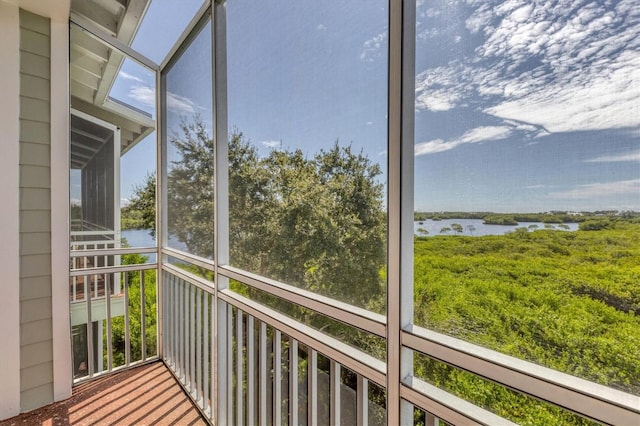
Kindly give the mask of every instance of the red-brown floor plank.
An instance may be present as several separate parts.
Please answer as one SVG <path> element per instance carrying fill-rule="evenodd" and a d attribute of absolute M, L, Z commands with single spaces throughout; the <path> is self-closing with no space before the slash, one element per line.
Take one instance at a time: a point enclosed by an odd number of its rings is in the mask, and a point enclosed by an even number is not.
<path fill-rule="evenodd" d="M 73 425 L 208 425 L 172 375 L 162 362 L 156 362 L 80 384 L 75 387 L 71 398 L 0 422 L 0 426 L 44 425 L 48 426 Z"/>

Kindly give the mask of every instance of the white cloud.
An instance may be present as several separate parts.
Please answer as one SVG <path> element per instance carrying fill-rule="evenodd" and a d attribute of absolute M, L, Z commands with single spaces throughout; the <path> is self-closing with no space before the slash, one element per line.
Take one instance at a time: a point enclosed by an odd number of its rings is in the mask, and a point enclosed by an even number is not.
<path fill-rule="evenodd" d="M 137 85 L 130 88 L 129 92 L 128 97 L 133 99 L 144 105 L 149 106 L 156 106 L 156 99 L 155 90 L 147 86 Z"/>
<path fill-rule="evenodd" d="M 614 182 L 588 184 L 580 185 L 573 189 L 567 191 L 553 192 L 549 194 L 549 198 L 560 199 L 591 199 L 603 197 L 630 195 L 634 195 L 640 199 L 640 179 L 627 180 Z"/>
<path fill-rule="evenodd" d="M 506 138 L 511 135 L 512 132 L 510 128 L 503 126 L 482 126 L 470 130 L 466 132 L 460 139 L 461 143 L 474 143 L 492 140 L 498 140 Z"/>
<path fill-rule="evenodd" d="M 460 137 L 449 141 L 445 141 L 441 139 L 437 139 L 416 144 L 414 148 L 414 155 L 417 156 L 437 153 L 453 149 L 464 144 L 476 143 L 499 140 L 506 138 L 512 134 L 512 130 L 508 127 L 502 126 L 482 126 L 470 130 L 466 132 Z"/>
<path fill-rule="evenodd" d="M 281 141 L 272 140 L 268 141 L 262 141 L 259 143 L 266 147 L 271 148 L 275 148 L 281 146 Z"/>
<path fill-rule="evenodd" d="M 436 153 L 446 151 L 454 148 L 459 144 L 455 144 L 455 142 L 446 142 L 441 139 L 436 139 L 426 142 L 416 143 L 414 149 L 414 155 L 417 156 Z"/>
<path fill-rule="evenodd" d="M 129 80 L 135 81 L 139 83 L 144 83 L 144 80 L 138 77 L 131 74 L 127 73 L 124 71 L 120 70 L 118 76 L 119 74 L 119 77 Z"/>
<path fill-rule="evenodd" d="M 172 112 L 194 114 L 197 106 L 193 101 L 186 97 L 180 96 L 170 92 L 167 92 L 167 96 L 166 100 L 168 109 Z M 156 103 L 155 90 L 148 86 L 138 85 L 132 87 L 129 92 L 128 96 L 142 104 L 148 106 L 155 107 Z"/>
<path fill-rule="evenodd" d="M 465 0 L 475 10 L 465 21 L 468 30 L 485 38 L 472 55 L 461 57 L 446 64 L 424 70 L 416 75 L 416 106 L 417 110 L 446 111 L 457 107 L 479 104 L 484 112 L 506 120 L 516 120 L 533 124 L 539 136 L 541 126 L 548 132 L 564 132 L 612 129 L 636 129 L 640 127 L 640 41 L 636 31 L 640 25 L 640 10 L 637 6 L 637 0 L 620 0 L 604 6 L 603 2 L 585 1 L 577 8 L 572 0 L 556 0 L 552 2 L 517 0 Z"/>
<path fill-rule="evenodd" d="M 372 62 L 377 59 L 383 56 L 386 52 L 388 34 L 386 30 L 365 41 L 363 44 L 362 50 L 360 55 L 360 59 L 366 62 Z"/>
<path fill-rule="evenodd" d="M 326 26 L 322 24 L 318 24 L 316 28 L 317 30 L 322 31 L 326 30 Z"/>
<path fill-rule="evenodd" d="M 419 109 L 427 109 L 431 111 L 446 111 L 455 108 L 460 97 L 459 95 L 451 91 L 443 89 L 429 92 L 424 92 L 416 97 L 416 107 Z"/>
<path fill-rule="evenodd" d="M 591 163 L 599 163 L 622 162 L 640 162 L 640 150 L 636 151 L 622 154 L 614 155 L 607 155 L 587 160 L 584 162 Z"/>
<path fill-rule="evenodd" d="M 181 113 L 194 113 L 195 111 L 196 104 L 191 100 L 189 98 L 177 95 L 167 91 L 167 98 L 166 100 L 168 109 L 171 111 Z"/>

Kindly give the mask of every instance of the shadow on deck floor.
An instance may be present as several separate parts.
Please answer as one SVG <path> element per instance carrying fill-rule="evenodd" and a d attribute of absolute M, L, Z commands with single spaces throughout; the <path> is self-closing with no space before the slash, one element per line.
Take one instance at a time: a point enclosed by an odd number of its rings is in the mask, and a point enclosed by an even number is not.
<path fill-rule="evenodd" d="M 48 426 L 69 425 L 208 425 L 172 375 L 161 361 L 153 363 L 120 372 L 75 386 L 71 398 L 0 422 L 0 426 L 44 425 Z"/>

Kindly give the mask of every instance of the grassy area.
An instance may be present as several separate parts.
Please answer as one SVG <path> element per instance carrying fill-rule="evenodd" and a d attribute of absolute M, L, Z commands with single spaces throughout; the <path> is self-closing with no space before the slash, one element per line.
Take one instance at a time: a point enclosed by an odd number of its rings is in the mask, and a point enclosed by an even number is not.
<path fill-rule="evenodd" d="M 415 239 L 415 322 L 420 325 L 479 344 L 492 349 L 635 394 L 640 392 L 640 224 L 618 220 L 599 230 L 564 232 L 548 230 L 527 231 L 523 229 L 503 236 L 468 237 L 462 236 L 440 236 Z M 416 365 L 417 372 L 470 400 L 525 423 L 535 424 L 549 420 L 549 411 L 537 418 L 530 418 L 530 410 L 524 410 L 510 398 L 486 398 L 481 391 L 492 387 L 472 385 L 474 378 L 446 368 L 434 367 L 433 363 L 425 361 Z M 559 423 L 575 424 L 567 418 Z"/>

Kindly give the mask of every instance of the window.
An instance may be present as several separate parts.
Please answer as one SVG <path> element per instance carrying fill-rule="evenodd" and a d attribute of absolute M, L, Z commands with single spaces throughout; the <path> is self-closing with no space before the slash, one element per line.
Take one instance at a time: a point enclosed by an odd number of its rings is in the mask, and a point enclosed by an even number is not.
<path fill-rule="evenodd" d="M 290 2 L 272 1 L 257 3 L 239 0 L 227 2 L 227 75 L 229 139 L 229 228 L 230 264 L 256 274 L 378 312 L 385 312 L 386 223 L 387 37 L 387 1 L 331 2 Z"/>
<path fill-rule="evenodd" d="M 212 83 L 211 34 L 210 23 L 206 23 L 197 33 L 188 45 L 163 72 L 163 89 L 165 118 L 164 131 L 164 144 L 166 151 L 167 246 L 190 254 L 213 260 L 213 203 L 214 199 L 213 186 L 213 169 L 212 104 Z"/>
<path fill-rule="evenodd" d="M 640 337 L 638 282 L 635 273 L 640 245 L 640 182 L 637 96 L 628 90 L 638 85 L 637 56 L 639 23 L 626 2 L 607 5 L 593 2 L 574 9 L 550 7 L 547 3 L 514 5 L 510 2 L 449 3 L 429 0 L 417 3 L 415 90 L 415 167 L 414 320 L 417 325 L 507 354 L 631 393 L 639 394 L 640 354 L 637 342 Z M 423 366 L 416 358 L 416 372 L 429 371 L 438 376 L 428 378 L 448 388 L 469 389 L 462 396 L 476 402 L 471 377 L 463 378 L 454 371 Z M 525 420 L 516 412 L 527 413 L 527 408 L 498 399 L 486 408 L 517 421 Z"/>

